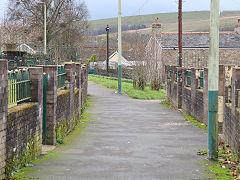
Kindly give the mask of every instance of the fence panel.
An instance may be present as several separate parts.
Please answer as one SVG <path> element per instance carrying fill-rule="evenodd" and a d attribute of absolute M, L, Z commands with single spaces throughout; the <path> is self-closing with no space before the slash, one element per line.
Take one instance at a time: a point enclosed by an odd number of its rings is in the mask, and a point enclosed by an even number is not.
<path fill-rule="evenodd" d="M 204 85 L 204 72 L 202 71 L 200 71 L 200 78 L 199 76 L 200 84 L 200 88 L 202 89 Z"/>
<path fill-rule="evenodd" d="M 13 106 L 17 104 L 18 103 L 31 99 L 30 87 L 31 85 L 30 75 L 28 71 L 28 69 L 21 69 L 19 70 L 13 70 L 9 71 L 8 78 L 8 104 L 9 106 Z"/>
<path fill-rule="evenodd" d="M 188 70 L 187 73 L 187 85 L 185 86 L 190 87 L 191 85 L 191 71 Z"/>
<path fill-rule="evenodd" d="M 63 65 L 59 66 L 58 67 L 58 89 L 64 88 L 65 86 L 66 75 L 65 66 Z"/>

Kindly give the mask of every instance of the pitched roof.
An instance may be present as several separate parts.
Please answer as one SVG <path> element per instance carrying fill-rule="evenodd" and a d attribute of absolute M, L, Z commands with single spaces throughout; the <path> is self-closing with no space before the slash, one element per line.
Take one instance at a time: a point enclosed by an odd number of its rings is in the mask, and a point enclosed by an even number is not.
<path fill-rule="evenodd" d="M 188 33 L 183 33 L 183 48 L 209 48 L 209 33 L 207 32 L 186 32 Z M 236 33 L 232 32 L 221 32 L 220 35 L 220 48 L 240 48 L 240 35 Z M 158 41 L 161 42 L 163 48 L 177 48 L 178 46 L 178 33 L 164 33 L 161 35 L 162 36 L 157 38 Z"/>

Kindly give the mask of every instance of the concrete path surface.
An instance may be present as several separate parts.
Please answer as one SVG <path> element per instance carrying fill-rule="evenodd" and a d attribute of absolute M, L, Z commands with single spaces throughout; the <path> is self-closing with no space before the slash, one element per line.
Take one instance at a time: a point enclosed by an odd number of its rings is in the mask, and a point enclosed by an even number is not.
<path fill-rule="evenodd" d="M 68 146 L 68 147 L 58 154 L 58 158 L 44 161 L 32 168 L 37 169 L 30 177 L 45 180 L 142 180 L 175 180 L 202 179 L 207 172 L 198 161 L 204 160 L 196 154 L 199 149 L 206 149 L 207 143 L 207 134 L 202 130 L 187 123 L 181 114 L 173 110 L 170 110 L 164 107 L 157 101 L 151 101 L 135 100 L 123 95 L 116 94 L 113 90 L 109 90 L 97 84 L 89 83 L 89 93 L 91 96 L 93 104 L 89 111 L 93 120 L 89 122 L 86 128 Z"/>

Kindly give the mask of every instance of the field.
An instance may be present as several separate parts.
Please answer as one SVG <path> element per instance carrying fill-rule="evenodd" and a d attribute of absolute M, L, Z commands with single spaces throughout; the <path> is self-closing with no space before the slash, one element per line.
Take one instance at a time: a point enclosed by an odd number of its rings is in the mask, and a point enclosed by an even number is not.
<path fill-rule="evenodd" d="M 163 26 L 163 31 L 166 32 L 176 32 L 177 30 L 177 20 L 178 14 L 176 13 L 161 13 L 159 14 L 144 15 L 138 16 L 133 16 L 123 17 L 122 22 L 123 25 L 130 25 L 130 26 L 134 25 L 143 24 L 148 26 L 149 28 L 152 23 L 153 23 L 155 18 L 159 17 L 160 22 Z M 184 12 L 183 15 L 183 29 L 185 32 L 192 31 L 208 31 L 209 27 L 209 18 L 210 14 L 209 11 L 195 11 L 193 12 Z M 233 31 L 234 28 L 237 24 L 237 20 L 240 16 L 240 11 L 223 11 L 225 12 L 221 12 L 220 25 L 220 29 L 223 31 L 229 30 Z M 92 30 L 96 30 L 103 29 L 107 26 L 105 25 L 116 26 L 117 24 L 117 18 L 109 18 L 111 19 L 106 19 L 96 20 L 90 21 L 90 29 Z M 147 28 L 149 29 L 145 29 L 145 33 L 149 33 L 151 29 Z"/>
<path fill-rule="evenodd" d="M 122 84 L 122 89 L 123 93 L 127 95 L 132 98 L 137 99 L 149 100 L 160 99 L 164 99 L 165 97 L 165 90 L 161 89 L 160 91 L 152 91 L 149 86 L 143 91 L 142 90 L 134 89 L 133 86 L 132 80 L 123 79 Z M 90 75 L 89 73 L 89 81 L 96 82 L 94 83 L 100 84 L 108 88 L 114 89 L 117 90 L 118 88 L 118 83 L 117 78 L 111 78 L 95 75 Z"/>

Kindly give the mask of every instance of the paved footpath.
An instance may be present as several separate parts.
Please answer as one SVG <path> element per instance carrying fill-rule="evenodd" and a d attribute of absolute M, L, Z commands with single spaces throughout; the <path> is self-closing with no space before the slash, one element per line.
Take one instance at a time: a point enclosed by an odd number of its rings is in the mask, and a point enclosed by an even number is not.
<path fill-rule="evenodd" d="M 202 130 L 194 126 L 188 125 L 181 114 L 173 110 L 166 109 L 157 101 L 145 101 L 132 99 L 124 95 L 120 95 L 97 84 L 89 83 L 89 93 L 93 101 L 93 105 L 89 110 L 93 120 L 86 127 L 73 142 L 68 145 L 68 147 L 58 154 L 58 158 L 44 161 L 33 168 L 37 170 L 31 177 L 43 180 L 142 180 L 173 180 L 204 179 L 203 175 L 207 173 L 200 163 L 203 159 L 196 155 L 199 149 L 206 149 L 207 143 L 207 134 Z"/>

